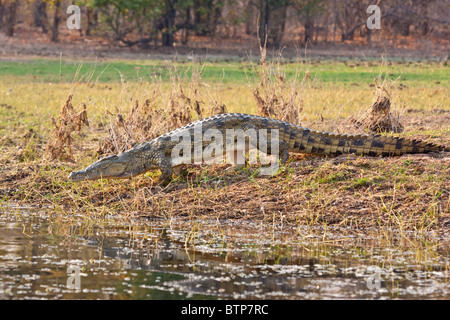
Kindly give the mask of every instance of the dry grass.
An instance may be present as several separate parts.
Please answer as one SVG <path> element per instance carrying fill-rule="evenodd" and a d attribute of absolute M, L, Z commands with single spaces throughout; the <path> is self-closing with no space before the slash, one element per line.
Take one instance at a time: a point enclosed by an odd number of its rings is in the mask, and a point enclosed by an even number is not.
<path fill-rule="evenodd" d="M 204 89 L 201 79 L 201 73 L 202 65 L 199 70 L 195 70 L 187 82 L 176 68 L 170 66 L 171 76 L 171 89 L 168 94 L 164 95 L 161 81 L 154 82 L 152 91 L 147 91 L 138 97 L 134 96 L 129 99 L 131 106 L 123 105 L 121 111 L 117 106 L 114 113 L 106 109 L 108 121 L 106 126 L 108 133 L 107 137 L 101 140 L 99 144 L 98 154 L 116 154 L 131 148 L 136 145 L 152 139 L 162 134 L 187 124 L 195 120 L 221 113 L 227 113 L 226 105 L 219 102 L 218 98 L 209 91 Z M 122 90 L 126 89 L 126 84 L 122 83 Z M 209 104 L 205 107 L 205 101 Z"/>
<path fill-rule="evenodd" d="M 387 159 L 379 159 L 342 156 L 334 159 L 309 158 L 298 161 L 294 158 L 279 174 L 271 178 L 257 176 L 259 167 L 250 167 L 238 172 L 225 171 L 226 165 L 215 165 L 206 167 L 196 166 L 189 167 L 178 179 L 164 188 L 154 184 L 155 175 L 151 173 L 128 180 L 109 180 L 75 183 L 66 182 L 66 174 L 77 166 L 64 164 L 22 166 L 13 164 L 2 176 L 2 195 L 12 201 L 56 208 L 57 212 L 74 213 L 90 216 L 118 215 L 122 216 L 147 217 L 200 219 L 240 219 L 248 221 L 274 222 L 288 224 L 292 226 L 338 226 L 358 229 L 365 228 L 395 229 L 403 232 L 414 231 L 424 234 L 431 232 L 446 234 L 450 225 L 449 198 L 450 157 L 446 156 L 421 155 Z"/>
<path fill-rule="evenodd" d="M 73 152 L 72 148 L 73 140 L 72 133 L 77 131 L 79 134 L 83 125 L 89 126 L 89 123 L 87 115 L 86 105 L 83 104 L 83 108 L 81 111 L 77 112 L 71 103 L 72 95 L 69 96 L 59 113 L 58 122 L 51 116 L 52 123 L 55 127 L 47 144 L 44 155 L 45 160 L 53 161 L 58 159 L 64 161 L 74 162 Z"/>
<path fill-rule="evenodd" d="M 351 118 L 352 123 L 358 128 L 360 128 L 366 131 L 377 133 L 383 133 L 390 132 L 399 133 L 403 131 L 404 127 L 400 121 L 400 114 L 398 110 L 391 110 L 391 95 L 388 90 L 388 86 L 385 81 L 379 86 L 378 86 L 375 78 L 376 90 L 374 96 L 374 102 L 368 110 L 360 116 L 355 116 Z"/>
<path fill-rule="evenodd" d="M 287 224 L 294 226 L 319 226 L 323 228 L 333 225 L 354 229 L 377 228 L 382 231 L 392 228 L 403 232 L 416 231 L 424 234 L 432 232 L 442 235 L 448 233 L 450 222 L 449 210 L 450 160 L 447 153 L 382 159 L 366 157 L 344 156 L 332 159 L 316 157 L 292 156 L 289 163 L 274 177 L 258 177 L 258 167 L 250 167 L 237 171 L 225 171 L 227 165 L 189 166 L 176 181 L 163 188 L 154 184 L 159 173 L 153 172 L 128 180 L 104 180 L 76 183 L 67 181 L 68 173 L 98 159 L 97 151 L 100 145 L 100 153 L 116 153 L 195 119 L 226 111 L 257 113 L 296 123 L 302 119 L 312 129 L 330 130 L 339 128 L 369 100 L 372 89 L 359 87 L 329 88 L 316 82 L 306 90 L 303 82 L 283 78 L 282 63 L 263 64 L 264 59 L 258 67 L 260 83 L 252 87 L 228 85 L 215 89 L 201 80 L 201 64 L 191 78 L 185 79 L 174 69 L 170 83 L 126 83 L 78 87 L 73 97 L 76 106 L 86 104 L 86 108 L 76 112 L 70 99 L 64 104 L 58 120 L 53 122 L 52 133 L 39 119 L 53 108 L 35 111 L 38 120 L 15 124 L 15 119 L 29 120 L 36 116 L 11 108 L 11 116 L 2 125 L 10 129 L 11 134 L 1 137 L 0 197 L 4 200 L 51 208 L 66 215 L 79 214 L 89 217 L 118 216 L 160 217 L 169 221 L 175 217 L 190 219 L 229 219 L 259 221 L 268 225 Z M 449 112 L 444 109 L 446 102 L 445 88 L 422 88 L 412 91 L 404 90 L 392 93 L 396 100 L 406 101 L 413 111 L 402 118 L 405 131 L 401 133 L 439 143 L 447 143 L 450 137 L 448 128 Z M 57 160 L 42 162 L 47 137 L 60 141 L 52 147 L 61 151 Z M 47 99 L 59 101 L 52 95 L 56 90 L 65 95 L 70 88 L 63 84 L 54 87 L 47 94 L 41 93 L 43 86 L 33 90 Z M 90 127 L 84 128 L 81 113 L 89 112 Z M 30 89 L 16 85 L 25 97 Z M 21 101 L 15 96 L 10 105 L 21 105 Z M 262 104 L 248 103 L 259 96 Z M 432 109 L 443 109 L 437 116 Z M 81 136 L 73 134 L 81 130 Z M 76 163 L 66 162 L 74 158 Z"/>
<path fill-rule="evenodd" d="M 303 109 L 303 101 L 301 96 L 301 92 L 304 87 L 305 81 L 309 76 L 308 72 L 305 76 L 302 81 L 299 81 L 299 72 L 296 73 L 294 77 L 288 79 L 282 67 L 282 51 L 279 52 L 276 59 L 269 62 L 266 60 L 267 54 L 266 44 L 263 46 L 260 45 L 260 51 L 261 57 L 259 66 L 252 65 L 254 72 L 257 74 L 259 81 L 257 85 L 253 85 L 253 95 L 256 101 L 257 111 L 260 116 L 274 118 L 295 124 L 300 125 L 301 113 Z"/>

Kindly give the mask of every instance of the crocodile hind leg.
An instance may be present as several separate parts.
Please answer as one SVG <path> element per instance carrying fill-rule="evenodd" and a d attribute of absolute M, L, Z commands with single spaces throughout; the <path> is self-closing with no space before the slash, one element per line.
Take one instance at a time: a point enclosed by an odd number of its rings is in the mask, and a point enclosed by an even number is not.
<path fill-rule="evenodd" d="M 226 143 L 226 154 L 228 158 L 232 164 L 234 169 L 240 169 L 248 165 L 246 154 L 249 150 L 249 141 L 257 141 L 257 134 L 256 127 L 251 125 L 247 125 L 242 129 L 236 130 L 233 135 L 229 136 L 227 132 Z"/>
<path fill-rule="evenodd" d="M 283 166 L 286 165 L 287 162 L 289 158 L 289 147 L 287 143 L 281 140 L 279 142 L 278 140 L 279 148 L 279 157 L 280 161 Z"/>
<path fill-rule="evenodd" d="M 270 139 L 267 138 L 267 134 L 258 134 L 257 139 L 255 140 L 250 139 L 250 146 L 257 149 L 260 152 L 266 153 L 268 155 L 273 155 L 277 157 L 277 161 L 270 163 L 270 168 L 262 168 L 261 174 L 274 174 L 278 172 L 279 166 L 279 161 L 283 165 L 285 165 L 289 157 L 289 145 L 282 140 L 278 139 L 278 134 L 272 134 Z"/>
<path fill-rule="evenodd" d="M 282 140 L 271 140 L 273 139 L 267 141 L 267 154 L 276 156 L 277 160 L 275 162 L 271 162 L 269 167 L 261 168 L 261 175 L 273 175 L 278 172 L 280 163 L 284 166 L 286 164 L 289 157 L 289 148 L 287 144 Z"/>
<path fill-rule="evenodd" d="M 246 162 L 245 155 L 243 150 L 233 150 L 235 151 L 228 152 L 228 157 L 233 165 L 233 167 L 240 168 L 242 168 L 246 166 Z"/>
<path fill-rule="evenodd" d="M 247 162 L 245 158 L 245 154 L 244 151 L 240 150 L 235 150 L 233 151 L 225 153 L 228 158 L 232 165 L 232 166 L 225 169 L 226 172 L 230 172 L 232 174 L 237 173 L 247 165 Z"/>

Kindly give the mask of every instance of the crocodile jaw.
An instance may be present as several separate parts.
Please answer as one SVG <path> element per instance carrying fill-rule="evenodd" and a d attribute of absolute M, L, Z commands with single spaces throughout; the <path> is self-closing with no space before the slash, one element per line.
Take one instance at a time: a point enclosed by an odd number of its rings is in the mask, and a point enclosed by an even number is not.
<path fill-rule="evenodd" d="M 115 155 L 100 159 L 86 168 L 82 170 L 73 172 L 69 174 L 68 179 L 72 181 L 93 180 L 105 178 L 120 179 L 129 178 L 139 173 L 132 172 L 129 167 L 129 161 L 130 160 L 126 161 L 119 156 Z"/>

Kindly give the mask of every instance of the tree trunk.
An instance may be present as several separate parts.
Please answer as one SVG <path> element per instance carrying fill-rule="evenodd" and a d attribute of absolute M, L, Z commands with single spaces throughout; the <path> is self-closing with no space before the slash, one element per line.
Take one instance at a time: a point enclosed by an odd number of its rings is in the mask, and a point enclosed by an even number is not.
<path fill-rule="evenodd" d="M 314 28 L 314 24 L 312 20 L 313 19 L 307 18 L 305 24 L 304 39 L 304 43 L 306 44 L 311 41 L 313 40 Z"/>
<path fill-rule="evenodd" d="M 172 1 L 168 1 L 168 7 L 163 20 L 162 44 L 164 46 L 173 46 L 174 42 L 175 20 L 176 12 L 175 5 L 177 1 L 178 0 L 174 0 Z"/>
<path fill-rule="evenodd" d="M 51 27 L 51 41 L 54 42 L 58 42 L 59 31 L 58 29 L 61 18 L 60 11 L 61 5 L 61 1 L 56 1 L 54 7 L 55 5 L 54 12 L 53 23 Z"/>
<path fill-rule="evenodd" d="M 250 35 L 254 33 L 255 18 L 254 9 L 253 3 L 250 1 L 248 1 L 246 11 L 245 34 Z"/>
<path fill-rule="evenodd" d="M 204 35 L 204 29 L 203 24 L 201 10 L 202 12 L 201 5 L 202 7 L 201 1 L 197 0 L 194 0 L 193 2 L 194 22 L 193 21 L 195 28 L 195 33 L 197 36 L 201 36 Z"/>
<path fill-rule="evenodd" d="M 4 16 L 5 24 L 6 27 L 5 32 L 6 36 L 11 37 L 14 35 L 14 30 L 16 21 L 17 1 L 7 1 L 4 5 L 4 10 L 5 18 Z"/>
<path fill-rule="evenodd" d="M 372 30 L 367 28 L 366 31 L 366 41 L 369 46 L 371 44 L 371 40 Z"/>
<path fill-rule="evenodd" d="M 401 24 L 401 35 L 404 36 L 409 36 L 410 32 L 410 24 L 409 22 L 405 22 Z"/>
<path fill-rule="evenodd" d="M 426 20 L 422 22 L 421 27 L 422 35 L 425 36 L 430 32 L 430 28 L 429 25 L 428 20 Z"/>
<path fill-rule="evenodd" d="M 3 21 L 4 11 L 4 7 L 1 1 L 0 2 L 0 30 L 2 25 L 3 27 Z"/>
<path fill-rule="evenodd" d="M 270 1 L 268 0 L 260 0 L 259 3 L 259 27 L 259 39 L 262 46 L 266 45 L 266 38 L 268 37 L 268 33 L 270 20 Z"/>
<path fill-rule="evenodd" d="M 430 29 L 429 22 L 427 18 L 425 18 L 428 14 L 428 9 L 429 1 L 422 1 L 420 5 L 419 6 L 420 14 L 424 16 L 423 21 L 420 23 L 420 27 L 421 33 L 424 37 L 425 36 L 429 33 Z"/>
<path fill-rule="evenodd" d="M 97 25 L 98 21 L 98 13 L 96 9 L 91 8 L 88 6 L 86 6 L 86 17 L 87 21 L 85 34 L 86 36 L 90 36 L 92 32 L 92 29 Z"/>
<path fill-rule="evenodd" d="M 215 34 L 216 34 L 217 28 L 220 22 L 220 20 L 222 16 L 222 7 L 218 5 L 217 5 L 214 7 L 211 6 L 212 13 L 212 17 L 209 27 L 210 38 L 214 38 Z"/>
<path fill-rule="evenodd" d="M 282 39 L 284 35 L 286 19 L 287 15 L 287 6 L 281 6 L 277 8 L 272 10 L 272 19 L 273 23 L 269 29 L 269 33 L 271 41 L 271 45 L 275 47 L 279 47 L 281 44 Z"/>
<path fill-rule="evenodd" d="M 185 24 L 187 26 L 183 29 L 183 33 L 181 39 L 182 44 L 185 45 L 188 43 L 189 37 L 189 27 L 191 23 L 191 8 L 189 5 L 186 9 L 185 13 L 186 15 Z"/>
<path fill-rule="evenodd" d="M 41 28 L 43 33 L 45 34 L 48 32 L 47 27 L 47 23 L 48 19 L 47 14 L 47 3 L 42 0 L 35 0 L 33 3 L 33 13 L 34 25 Z"/>

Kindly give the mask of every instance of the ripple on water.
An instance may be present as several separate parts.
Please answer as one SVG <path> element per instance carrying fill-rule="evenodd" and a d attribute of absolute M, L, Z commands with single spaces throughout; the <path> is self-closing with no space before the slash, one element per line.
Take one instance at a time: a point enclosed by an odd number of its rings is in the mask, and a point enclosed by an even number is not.
<path fill-rule="evenodd" d="M 358 237 L 346 230 L 330 227 L 327 240 L 323 242 L 323 230 L 319 228 L 295 227 L 272 228 L 261 224 L 230 221 L 196 221 L 194 228 L 192 223 L 180 221 L 150 221 L 140 224 L 107 220 L 97 225 L 91 221 L 51 217 L 41 211 L 37 213 L 31 208 L 6 208 L 15 214 L 0 215 L 0 298 L 36 299 L 177 299 L 215 298 L 234 299 L 335 299 L 444 298 L 448 297 L 450 287 L 448 279 L 448 249 L 435 242 L 410 241 L 411 246 L 399 246 L 395 241 L 387 244 L 374 237 Z"/>

